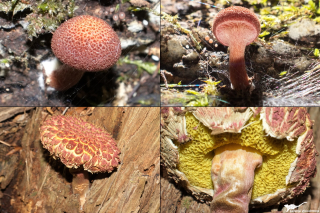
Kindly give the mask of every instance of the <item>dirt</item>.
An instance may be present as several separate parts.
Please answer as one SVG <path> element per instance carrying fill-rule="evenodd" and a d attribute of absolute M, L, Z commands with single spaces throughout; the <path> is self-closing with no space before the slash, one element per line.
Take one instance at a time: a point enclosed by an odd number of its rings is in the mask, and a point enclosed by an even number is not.
<path fill-rule="evenodd" d="M 126 63 L 118 63 L 109 70 L 95 73 L 85 73 L 80 82 L 70 89 L 66 91 L 62 92 L 55 91 L 43 85 L 44 80 L 42 67 L 40 66 L 40 62 L 54 56 L 51 50 L 51 43 L 52 33 L 43 28 L 38 34 L 30 39 L 26 30 L 23 26 L 26 20 L 33 12 L 30 8 L 25 9 L 14 14 L 10 13 L 0 12 L 0 60 L 10 58 L 10 63 L 0 68 L 0 105 L 5 106 L 58 106 L 91 106 L 109 106 L 150 105 L 157 106 L 160 102 L 159 76 L 157 68 L 158 60 L 153 60 L 155 56 L 160 57 L 159 42 L 160 38 L 158 25 L 151 21 L 151 16 L 146 9 L 134 11 L 128 8 L 136 6 L 128 1 L 119 4 L 119 1 L 99 1 L 77 0 L 74 5 L 79 8 L 74 11 L 74 16 L 84 15 L 84 14 L 96 16 L 104 20 L 111 25 L 118 35 L 122 43 L 126 43 L 125 49 L 122 49 L 122 55 L 119 61 L 127 57 L 130 61 L 141 61 L 142 64 L 148 62 L 152 64 L 153 69 L 148 72 L 132 64 Z M 149 22 L 144 25 L 142 30 L 137 32 L 132 32 L 127 28 L 132 22 L 136 21 L 141 24 L 145 19 Z M 120 12 L 124 12 L 127 17 L 121 21 L 114 21 L 112 16 Z M 40 1 L 32 0 L 24 1 L 28 6 L 40 5 Z M 157 2 L 151 3 L 146 4 L 141 4 L 151 9 L 157 8 Z M 117 5 L 119 5 L 120 10 L 111 12 Z"/>
<path fill-rule="evenodd" d="M 162 5 L 161 40 L 160 44 L 161 48 L 161 87 L 162 105 L 181 106 L 276 106 L 316 105 L 320 104 L 320 90 L 314 86 L 319 83 L 319 57 L 313 54 L 316 48 L 320 48 L 318 39 L 320 26 L 312 19 L 318 16 L 310 14 L 309 18 L 302 15 L 295 16 L 292 20 L 286 19 L 279 24 L 275 21 L 270 23 L 275 26 L 262 28 L 261 33 L 266 31 L 271 34 L 259 38 L 245 49 L 245 57 L 248 76 L 252 79 L 255 89 L 236 92 L 232 89 L 229 78 L 228 65 L 229 58 L 228 47 L 224 46 L 217 41 L 211 30 L 214 16 L 221 10 L 230 6 L 243 6 L 255 12 L 261 20 L 261 24 L 266 23 L 261 17 L 261 11 L 278 6 L 289 6 L 284 3 L 273 2 L 268 5 L 254 1 L 232 1 L 228 2 L 222 1 L 206 1 L 202 4 L 197 1 L 186 1 L 178 0 L 173 2 L 168 0 L 161 0 Z M 218 83 L 215 89 L 220 93 L 214 95 L 203 91 L 204 81 L 210 79 Z M 284 14 L 270 12 L 270 16 L 277 18 Z"/>

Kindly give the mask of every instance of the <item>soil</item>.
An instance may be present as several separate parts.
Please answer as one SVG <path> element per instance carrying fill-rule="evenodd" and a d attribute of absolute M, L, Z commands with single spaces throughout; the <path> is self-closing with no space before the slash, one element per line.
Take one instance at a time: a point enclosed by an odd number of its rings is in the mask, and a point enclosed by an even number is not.
<path fill-rule="evenodd" d="M 118 35 L 122 43 L 128 43 L 122 51 L 121 59 L 127 58 L 132 61 L 140 61 L 143 63 L 149 62 L 155 67 L 148 72 L 132 64 L 126 63 L 118 63 L 109 70 L 93 73 L 85 73 L 80 82 L 70 89 L 63 92 L 58 92 L 51 89 L 44 85 L 43 70 L 39 62 L 54 56 L 51 50 L 51 41 L 53 30 L 50 31 L 42 29 L 43 33 L 37 34 L 29 39 L 27 32 L 23 27 L 24 22 L 27 16 L 34 12 L 29 8 L 14 14 L 10 13 L 0 12 L 0 60 L 11 57 L 12 61 L 9 66 L 0 68 L 1 72 L 0 77 L 0 105 L 5 106 L 110 106 L 150 105 L 158 106 L 160 102 L 159 74 L 156 68 L 158 62 L 156 58 L 160 58 L 159 40 L 160 40 L 159 26 L 150 20 L 150 13 L 145 9 L 133 11 L 130 7 L 138 7 L 128 1 L 123 1 L 126 3 L 119 3 L 119 1 L 90 0 L 75 0 L 75 6 L 79 8 L 75 10 L 74 16 L 85 15 L 92 15 L 101 18 L 111 25 Z M 141 31 L 133 32 L 128 29 L 134 21 L 144 27 Z M 123 20 L 113 21 L 113 15 L 118 14 L 120 12 L 124 12 L 127 17 Z M 34 0 L 22 1 L 30 6 L 39 5 L 41 1 Z M 146 7 L 153 9 L 160 5 L 156 2 L 150 3 L 147 2 Z M 114 8 L 119 4 L 120 8 L 117 12 L 110 12 L 110 8 Z M 148 24 L 142 25 L 142 21 L 147 21 Z"/>
<path fill-rule="evenodd" d="M 6 142 L 0 144 L 0 181 L 1 185 L 0 198 L 0 211 L 4 213 L 53 212 L 160 212 L 160 152 L 159 145 L 160 141 L 159 128 L 160 113 L 158 108 L 152 107 L 106 107 L 88 108 L 80 107 L 67 109 L 62 107 L 46 108 L 17 108 L 0 108 L 0 127 L 1 133 L 0 140 Z M 72 184 L 72 175 L 66 167 L 58 160 L 53 159 L 49 152 L 43 148 L 40 139 L 39 127 L 44 119 L 57 114 L 61 115 L 66 109 L 66 114 L 80 117 L 84 120 L 99 126 L 112 134 L 121 152 L 120 157 L 121 162 L 118 167 L 110 173 L 89 173 L 90 189 L 86 196 L 86 200 L 82 211 L 79 211 L 79 194 L 73 193 Z M 10 114 L 9 118 L 3 118 L 4 114 Z"/>
<path fill-rule="evenodd" d="M 285 6 L 276 0 L 267 5 L 254 1 L 201 1 L 175 0 L 161 0 L 163 6 L 161 28 L 161 63 L 160 67 L 162 75 L 161 80 L 161 99 L 162 105 L 173 106 L 290 106 L 304 105 L 317 106 L 320 102 L 320 89 L 314 85 L 319 84 L 320 73 L 319 68 L 319 58 L 313 54 L 314 49 L 319 48 L 319 40 L 320 26 L 312 18 L 300 17 L 282 21 L 280 25 L 273 21 L 273 27 L 262 28 L 260 32 L 269 31 L 269 35 L 259 38 L 245 49 L 245 57 L 248 76 L 252 79 L 255 90 L 235 91 L 231 88 L 228 69 L 229 58 L 228 47 L 224 46 L 217 41 L 211 30 L 214 16 L 221 10 L 230 6 L 242 6 L 250 9 L 256 13 L 261 21 L 261 24 L 266 23 L 261 17 L 260 11 L 277 6 Z M 205 81 L 209 79 L 219 82 L 214 89 L 218 94 L 209 93 L 204 91 Z M 271 11 L 270 16 L 278 18 L 281 13 L 275 15 Z"/>

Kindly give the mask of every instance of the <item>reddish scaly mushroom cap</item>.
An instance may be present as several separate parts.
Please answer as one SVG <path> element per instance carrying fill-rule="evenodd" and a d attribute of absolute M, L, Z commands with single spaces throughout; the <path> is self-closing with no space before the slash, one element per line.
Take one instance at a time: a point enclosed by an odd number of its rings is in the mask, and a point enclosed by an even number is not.
<path fill-rule="evenodd" d="M 106 22 L 99 18 L 87 15 L 81 15 L 73 18 L 60 25 L 53 35 L 51 47 L 56 57 L 64 63 L 74 68 L 85 71 L 98 71 L 110 68 L 114 64 L 117 62 L 121 54 L 121 47 L 119 38 L 115 32 Z"/>
<path fill-rule="evenodd" d="M 79 168 L 82 164 L 84 169 L 92 173 L 99 172 L 111 172 L 115 166 L 117 168 L 120 161 L 119 156 L 120 152 L 115 141 L 110 134 L 101 128 L 95 126 L 76 117 L 68 116 L 53 116 L 46 120 L 40 128 L 41 140 L 43 145 L 50 153 L 55 158 L 60 158 L 62 163 L 63 163 L 69 168 Z"/>
<path fill-rule="evenodd" d="M 235 41 L 239 42 L 243 42 L 248 45 L 256 39 L 260 32 L 260 22 L 257 16 L 252 12 L 248 9 L 243 7 L 237 6 L 233 6 L 223 10 L 216 15 L 213 24 L 212 30 L 214 34 L 219 42 L 226 46 L 230 46 L 231 42 Z"/>

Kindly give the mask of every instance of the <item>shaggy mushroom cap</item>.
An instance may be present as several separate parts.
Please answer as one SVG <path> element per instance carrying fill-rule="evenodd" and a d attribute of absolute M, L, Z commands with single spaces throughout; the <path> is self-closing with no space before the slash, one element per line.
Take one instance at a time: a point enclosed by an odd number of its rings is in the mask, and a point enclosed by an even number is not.
<path fill-rule="evenodd" d="M 255 40 L 258 36 L 260 32 L 260 22 L 257 16 L 252 12 L 248 9 L 243 7 L 237 6 L 233 6 L 219 12 L 214 19 L 212 30 L 217 40 L 225 46 L 229 46 L 230 50 L 229 62 L 230 80 L 234 89 L 245 89 L 250 86 L 249 83 L 249 79 L 246 72 L 245 65 L 244 55 L 245 47 Z"/>
<path fill-rule="evenodd" d="M 69 116 L 53 116 L 45 121 L 40 128 L 41 140 L 43 145 L 50 153 L 55 158 L 60 158 L 61 162 L 67 166 L 65 167 L 76 169 L 83 165 L 84 170 L 86 170 L 92 173 L 101 172 L 110 172 L 117 167 L 120 161 L 119 156 L 120 152 L 115 141 L 110 134 L 101 128 L 87 122 L 85 122 L 80 118 Z"/>
<path fill-rule="evenodd" d="M 117 62 L 121 54 L 121 46 L 119 38 L 115 32 L 106 22 L 99 18 L 87 15 L 83 15 L 72 18 L 60 25 L 53 35 L 51 46 L 54 53 L 57 58 L 64 63 L 74 68 L 85 71 L 99 71 L 110 68 L 110 67 Z"/>
<path fill-rule="evenodd" d="M 203 202 L 211 202 L 211 209 L 215 212 L 248 212 L 250 203 L 253 207 L 260 207 L 272 205 L 280 202 L 284 202 L 305 191 L 316 171 L 316 163 L 315 158 L 316 152 L 313 140 L 312 122 L 305 108 L 230 108 L 207 108 L 162 108 L 161 133 L 161 160 L 166 167 L 170 177 L 176 182 L 181 184 L 199 200 Z"/>

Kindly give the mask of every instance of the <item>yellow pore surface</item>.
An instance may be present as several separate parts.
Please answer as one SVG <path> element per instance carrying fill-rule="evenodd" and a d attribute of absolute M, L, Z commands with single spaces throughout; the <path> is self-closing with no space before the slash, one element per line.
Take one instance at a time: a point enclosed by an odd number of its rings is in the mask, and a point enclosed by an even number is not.
<path fill-rule="evenodd" d="M 186 116 L 188 134 L 193 138 L 193 140 L 183 145 L 179 145 L 179 158 L 180 162 L 177 168 L 186 175 L 191 184 L 200 187 L 214 189 L 211 177 L 211 170 L 212 160 L 214 156 L 214 149 L 223 145 L 232 143 L 253 148 L 262 153 L 263 157 L 263 163 L 261 167 L 255 170 L 254 187 L 253 185 L 252 199 L 267 194 L 274 193 L 278 189 L 286 188 L 285 179 L 288 173 L 291 164 L 297 156 L 295 153 L 296 141 L 288 141 L 285 139 L 279 140 L 266 135 L 262 127 L 262 122 L 260 121 L 258 116 L 255 118 L 251 117 L 247 123 L 248 126 L 241 131 L 241 133 L 225 133 L 214 136 L 211 135 L 211 130 L 198 121 L 191 113 L 187 113 Z"/>

